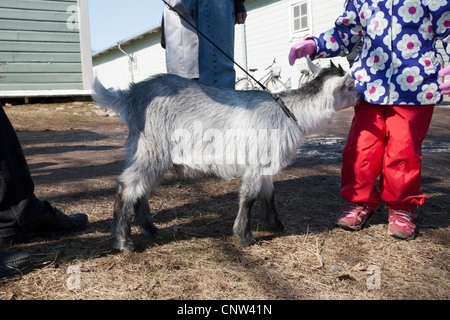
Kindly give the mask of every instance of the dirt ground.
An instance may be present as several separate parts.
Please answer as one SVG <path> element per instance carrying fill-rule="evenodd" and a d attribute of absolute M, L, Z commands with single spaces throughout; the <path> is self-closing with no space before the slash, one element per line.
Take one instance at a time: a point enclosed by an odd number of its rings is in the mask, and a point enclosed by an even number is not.
<path fill-rule="evenodd" d="M 366 228 L 358 232 L 351 232 L 336 228 L 334 224 L 343 201 L 339 196 L 341 155 L 353 110 L 345 110 L 337 114 L 333 123 L 307 139 L 292 165 L 274 178 L 278 211 L 286 229 L 281 233 L 266 231 L 255 223 L 252 232 L 259 243 L 247 248 L 241 248 L 232 233 L 232 226 L 237 210 L 237 180 L 221 181 L 213 179 L 193 180 L 181 179 L 170 173 L 148 201 L 160 233 L 148 240 L 133 227 L 133 237 L 138 249 L 132 253 L 120 253 L 112 248 L 113 240 L 109 231 L 113 208 L 116 177 L 122 170 L 127 129 L 117 117 L 106 116 L 92 102 L 16 105 L 4 108 L 16 129 L 36 184 L 36 193 L 39 198 L 49 201 L 66 213 L 85 212 L 91 223 L 85 231 L 75 235 L 6 246 L 9 250 L 27 251 L 37 265 L 31 272 L 0 283 L 0 300 L 53 299 L 187 299 L 276 299 L 280 300 L 333 299 L 450 299 L 450 226 L 449 139 L 450 105 L 437 106 L 429 133 L 424 143 L 423 158 L 422 192 L 429 196 L 426 204 L 417 210 L 418 237 L 413 241 L 400 241 L 387 235 L 387 213 L 384 206 L 380 206 Z M 254 212 L 260 210 L 257 203 Z"/>

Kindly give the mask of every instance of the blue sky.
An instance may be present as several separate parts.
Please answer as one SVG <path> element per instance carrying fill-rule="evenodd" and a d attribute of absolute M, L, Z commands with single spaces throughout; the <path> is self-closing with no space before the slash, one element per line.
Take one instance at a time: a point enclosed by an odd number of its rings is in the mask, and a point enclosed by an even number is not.
<path fill-rule="evenodd" d="M 162 0 L 89 0 L 89 9 L 91 36 L 92 51 L 97 52 L 115 44 L 119 41 L 126 39 L 145 31 L 160 24 L 163 10 L 163 4 Z"/>

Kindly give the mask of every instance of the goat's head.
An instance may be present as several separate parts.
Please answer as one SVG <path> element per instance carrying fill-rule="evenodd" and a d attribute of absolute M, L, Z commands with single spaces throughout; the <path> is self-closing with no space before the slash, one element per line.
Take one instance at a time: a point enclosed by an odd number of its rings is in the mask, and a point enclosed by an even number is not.
<path fill-rule="evenodd" d="M 317 89 L 316 93 L 323 89 L 323 94 L 330 96 L 330 98 L 334 100 L 333 106 L 336 111 L 349 107 L 354 106 L 360 101 L 360 93 L 355 86 L 355 81 L 350 74 L 345 72 L 341 66 L 336 67 L 332 61 L 330 68 L 321 68 L 312 62 L 308 56 L 307 58 L 308 65 L 315 78 L 311 81 L 317 83 L 315 84 L 321 87 Z"/>

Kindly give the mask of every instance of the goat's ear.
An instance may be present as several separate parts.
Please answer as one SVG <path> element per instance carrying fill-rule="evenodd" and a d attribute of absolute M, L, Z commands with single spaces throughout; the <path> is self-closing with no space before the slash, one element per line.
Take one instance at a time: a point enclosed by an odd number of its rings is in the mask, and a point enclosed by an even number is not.
<path fill-rule="evenodd" d="M 341 72 L 344 73 L 344 70 L 340 64 L 339 63 L 337 67 L 331 59 L 330 61 L 330 66 L 332 69 L 336 69 Z"/>
<path fill-rule="evenodd" d="M 320 73 L 321 69 L 321 68 L 312 62 L 310 57 L 308 56 L 306 56 L 307 63 L 309 68 L 312 73 L 316 76 Z"/>
<path fill-rule="evenodd" d="M 336 65 L 334 64 L 332 60 L 330 60 L 330 67 L 333 69 L 337 69 Z"/>

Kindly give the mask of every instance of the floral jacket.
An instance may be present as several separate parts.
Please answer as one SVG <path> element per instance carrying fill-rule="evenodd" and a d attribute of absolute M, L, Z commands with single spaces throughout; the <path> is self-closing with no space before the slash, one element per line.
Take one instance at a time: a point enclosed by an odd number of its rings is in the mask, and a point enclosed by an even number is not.
<path fill-rule="evenodd" d="M 333 29 L 313 38 L 316 42 L 316 57 L 331 57 L 349 54 L 358 42 L 362 40 L 362 48 L 352 66 L 351 72 L 356 80 L 356 86 L 361 93 L 363 99 L 370 103 L 386 105 L 399 104 L 409 104 L 416 105 L 437 104 L 443 100 L 438 88 L 443 79 L 438 77 L 438 72 L 443 66 L 443 58 L 436 48 L 436 40 L 443 40 L 445 52 L 450 56 L 450 0 L 347 0 L 345 12 L 338 18 Z"/>

